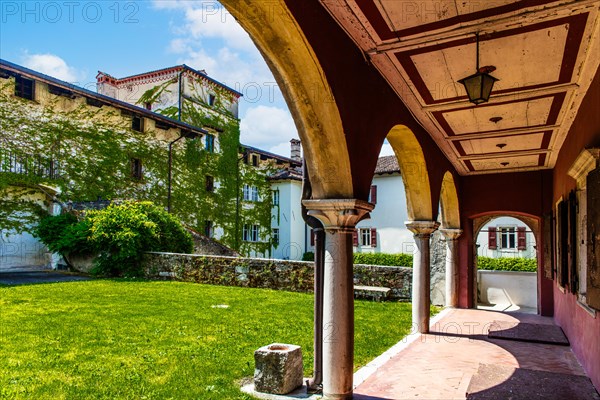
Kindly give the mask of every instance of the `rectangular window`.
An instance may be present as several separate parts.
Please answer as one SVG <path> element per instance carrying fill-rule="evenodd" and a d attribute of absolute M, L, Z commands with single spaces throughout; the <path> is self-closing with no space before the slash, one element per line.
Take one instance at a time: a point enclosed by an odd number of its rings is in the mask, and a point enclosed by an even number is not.
<path fill-rule="evenodd" d="M 209 134 L 207 134 L 206 137 L 205 148 L 208 152 L 213 153 L 214 151 L 214 136 Z"/>
<path fill-rule="evenodd" d="M 209 94 L 208 99 L 208 105 L 212 107 L 215 103 L 216 97 L 214 94 Z"/>
<path fill-rule="evenodd" d="M 258 189 L 256 186 L 244 185 L 243 190 L 243 200 L 246 201 L 252 201 L 254 202 L 259 201 L 258 193 Z"/>
<path fill-rule="evenodd" d="M 132 117 L 132 121 L 131 126 L 132 130 L 139 132 L 143 132 L 143 118 L 139 116 L 135 115 Z"/>
<path fill-rule="evenodd" d="M 514 227 L 499 227 L 498 230 L 500 234 L 500 249 L 516 249 L 516 231 Z"/>
<path fill-rule="evenodd" d="M 360 229 L 360 244 L 363 246 L 371 246 L 371 229 Z"/>
<path fill-rule="evenodd" d="M 259 156 L 255 154 L 253 154 L 252 157 L 252 165 L 256 167 L 259 165 Z"/>
<path fill-rule="evenodd" d="M 279 228 L 274 228 L 272 231 L 272 241 L 273 245 L 277 246 L 279 243 Z"/>
<path fill-rule="evenodd" d="M 244 224 L 243 229 L 243 241 L 250 242 L 258 242 L 259 240 L 259 225 Z"/>
<path fill-rule="evenodd" d="M 134 180 L 141 180 L 143 179 L 143 175 L 142 160 L 138 158 L 132 158 L 131 161 L 131 175 Z"/>
<path fill-rule="evenodd" d="M 15 96 L 16 96 L 30 100 L 34 100 L 34 92 L 35 84 L 34 80 L 29 79 L 17 76 L 15 78 Z"/>
<path fill-rule="evenodd" d="M 280 194 L 279 190 L 274 190 L 273 193 L 273 204 L 274 206 L 278 206 L 280 202 Z"/>
<path fill-rule="evenodd" d="M 214 190 L 214 177 L 207 175 L 205 181 L 205 187 L 207 192 L 213 192 Z"/>
<path fill-rule="evenodd" d="M 206 220 L 205 222 L 204 233 L 206 237 L 212 238 L 213 236 L 213 222 L 209 220 Z"/>

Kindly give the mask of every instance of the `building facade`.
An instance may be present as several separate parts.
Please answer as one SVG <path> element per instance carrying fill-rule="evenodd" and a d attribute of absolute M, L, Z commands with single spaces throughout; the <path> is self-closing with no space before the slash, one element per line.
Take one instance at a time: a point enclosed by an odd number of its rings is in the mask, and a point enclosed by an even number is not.
<path fill-rule="evenodd" d="M 498 217 L 485 224 L 481 229 L 477 239 L 477 252 L 478 256 L 497 258 L 509 257 L 510 258 L 536 258 L 537 251 L 534 232 L 523 222 L 517 218 L 513 217 Z"/>
<path fill-rule="evenodd" d="M 364 220 L 357 224 L 353 239 L 354 252 L 394 253 L 404 253 L 411 254 L 415 251 L 413 235 L 406 227 L 405 223 L 408 219 L 405 189 L 396 156 L 383 156 L 378 159 L 369 194 L 369 202 L 376 205 L 375 209 L 370 213 L 370 219 Z"/>

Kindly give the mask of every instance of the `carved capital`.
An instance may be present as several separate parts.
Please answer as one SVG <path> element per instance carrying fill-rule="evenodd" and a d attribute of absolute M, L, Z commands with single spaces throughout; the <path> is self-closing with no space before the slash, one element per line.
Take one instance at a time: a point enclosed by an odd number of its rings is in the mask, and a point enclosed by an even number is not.
<path fill-rule="evenodd" d="M 426 238 L 430 237 L 433 232 L 440 226 L 440 222 L 428 221 L 408 221 L 404 223 L 408 229 L 413 233 L 415 237 L 420 238 Z"/>
<path fill-rule="evenodd" d="M 440 229 L 440 231 L 443 235 L 446 240 L 448 241 L 455 240 L 462 235 L 463 231 L 462 229 L 453 229 L 447 228 L 449 229 Z"/>
<path fill-rule="evenodd" d="M 357 223 L 364 219 L 370 218 L 369 212 L 373 210 L 374 205 L 365 201 L 353 199 L 319 199 L 317 200 L 304 200 L 303 203 L 308 210 L 308 214 L 320 220 L 323 224 L 326 230 L 336 230 L 349 231 L 353 230 Z"/>

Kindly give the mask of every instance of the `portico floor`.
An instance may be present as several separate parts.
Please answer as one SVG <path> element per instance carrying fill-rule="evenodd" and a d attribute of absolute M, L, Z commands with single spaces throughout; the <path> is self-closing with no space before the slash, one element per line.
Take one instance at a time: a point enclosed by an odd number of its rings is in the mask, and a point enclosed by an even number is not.
<path fill-rule="evenodd" d="M 482 364 L 531 370 L 567 374 L 574 378 L 586 375 L 569 346 L 487 338 L 487 332 L 493 321 L 521 322 L 525 323 L 554 325 L 552 318 L 522 313 L 504 313 L 484 310 L 462 309 L 445 310 L 443 316 L 434 323 L 429 334 L 420 335 L 357 386 L 354 399 L 464 399 L 471 380 Z"/>

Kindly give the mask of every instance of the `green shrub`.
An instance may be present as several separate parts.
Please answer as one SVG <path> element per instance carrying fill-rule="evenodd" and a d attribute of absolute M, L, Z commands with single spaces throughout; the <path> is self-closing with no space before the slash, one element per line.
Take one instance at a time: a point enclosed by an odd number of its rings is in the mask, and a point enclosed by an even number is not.
<path fill-rule="evenodd" d="M 492 258 L 479 256 L 477 259 L 477 269 L 482 270 L 514 271 L 533 272 L 537 272 L 537 260 L 534 258 Z"/>
<path fill-rule="evenodd" d="M 400 253 L 396 254 L 378 253 L 354 253 L 354 263 L 357 264 L 376 265 L 387 266 L 395 266 L 412 267 L 413 259 L 412 254 L 406 254 Z"/>
<path fill-rule="evenodd" d="M 66 256 L 70 254 L 80 254 L 93 251 L 93 245 L 88 241 L 89 229 L 89 224 L 85 221 L 78 221 L 73 214 L 66 213 L 56 216 L 48 216 L 42 219 L 36 227 L 33 233 L 37 237 L 47 246 L 50 251 Z"/>
<path fill-rule="evenodd" d="M 193 249 L 192 237 L 175 217 L 150 202 L 133 202 L 129 201 L 118 205 L 113 204 L 103 210 L 89 212 L 87 216 L 90 226 L 90 240 L 99 252 L 94 268 L 92 272 L 101 275 L 135 277 L 144 275 L 140 263 L 143 252 L 148 251 L 159 251 L 183 253 L 191 253 Z"/>
<path fill-rule="evenodd" d="M 314 252 L 305 252 L 302 257 L 302 261 L 314 261 Z"/>

